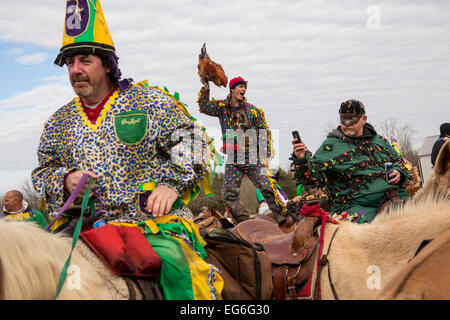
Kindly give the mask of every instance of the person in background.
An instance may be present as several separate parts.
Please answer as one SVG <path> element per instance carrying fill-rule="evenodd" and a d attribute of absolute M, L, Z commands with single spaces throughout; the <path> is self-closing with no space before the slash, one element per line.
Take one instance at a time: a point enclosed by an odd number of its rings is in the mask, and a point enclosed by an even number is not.
<path fill-rule="evenodd" d="M 286 205 L 286 204 L 289 199 L 288 197 L 281 187 L 278 183 L 280 176 L 279 171 L 275 169 L 272 173 L 272 177 L 273 179 L 276 183 L 276 187 L 279 199 Z M 258 212 L 260 214 L 266 214 L 271 212 L 271 211 L 264 197 L 259 188 L 257 188 L 256 191 L 256 195 L 259 207 Z"/>
<path fill-rule="evenodd" d="M 223 144 L 222 151 L 228 155 L 225 171 L 222 194 L 229 211 L 237 223 L 247 220 L 251 217 L 240 204 L 240 187 L 245 174 L 264 197 L 276 221 L 281 225 L 285 220 L 285 208 L 277 193 L 275 186 L 276 182 L 271 178 L 268 166 L 268 160 L 272 154 L 271 135 L 262 110 L 247 102 L 245 95 L 247 91 L 247 82 L 241 77 L 236 77 L 231 80 L 229 84 L 230 91 L 227 97 L 222 100 L 209 99 L 210 90 L 209 82 L 201 79 L 203 86 L 200 91 L 198 102 L 200 112 L 209 116 L 218 117 L 221 127 Z M 261 143 L 261 139 L 266 139 L 267 152 L 261 152 L 260 147 L 266 143 Z M 245 137 L 245 143 L 239 143 L 239 136 L 242 132 Z M 256 137 L 245 136 L 246 132 L 255 132 Z M 258 147 L 250 143 L 247 138 L 257 141 Z M 266 133 L 263 138 L 261 132 Z M 241 160 L 239 155 L 244 155 Z"/>
<path fill-rule="evenodd" d="M 434 167 L 438 155 L 441 148 L 445 143 L 445 142 L 450 140 L 450 123 L 442 123 L 440 127 L 440 135 L 437 141 L 434 143 L 431 154 L 431 162 Z"/>
<path fill-rule="evenodd" d="M 2 203 L 3 207 L 3 215 L 7 221 L 29 221 L 37 223 L 41 228 L 46 228 L 48 224 L 46 220 L 42 214 L 34 209 L 24 200 L 23 195 L 20 191 L 16 190 L 9 190 L 5 195 Z"/>

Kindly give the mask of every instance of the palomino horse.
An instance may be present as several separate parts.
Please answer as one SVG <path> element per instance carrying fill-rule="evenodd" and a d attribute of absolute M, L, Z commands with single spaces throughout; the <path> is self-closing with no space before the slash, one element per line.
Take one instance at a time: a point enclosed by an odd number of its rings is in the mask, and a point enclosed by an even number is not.
<path fill-rule="evenodd" d="M 0 236 L 1 240 L 0 253 L 0 300 L 7 299 L 46 300 L 55 298 L 59 277 L 65 263 L 70 253 L 72 238 L 58 234 L 54 235 L 46 232 L 33 223 L 27 222 L 10 222 L 0 221 Z M 140 299 L 151 297 L 155 299 L 162 299 L 161 293 L 148 285 L 157 285 L 154 279 L 154 284 L 146 283 L 115 275 L 110 270 L 84 242 L 78 241 L 72 256 L 64 286 L 59 294 L 58 299 L 78 300 L 83 299 L 115 300 Z"/>
<path fill-rule="evenodd" d="M 338 225 L 327 224 L 324 230 L 324 237 L 323 254 L 320 258 L 322 267 L 320 277 L 321 299 L 374 299 L 393 276 L 412 259 L 423 241 L 435 238 L 450 229 L 450 143 L 447 143 L 442 149 L 432 175 L 424 187 L 413 200 L 401 207 L 392 207 L 385 212 L 381 212 L 371 224 L 360 225 L 349 222 L 342 222 Z M 297 230 L 291 239 L 284 236 L 271 225 L 259 223 L 249 220 L 237 225 L 237 231 L 238 235 L 250 242 L 263 244 L 275 268 L 290 266 L 286 271 L 286 279 L 276 280 L 274 271 L 274 289 L 277 282 L 285 286 L 289 279 L 294 279 L 290 269 L 298 270 L 299 278 L 302 271 L 300 267 L 310 263 L 313 256 L 301 261 L 294 261 L 293 257 L 298 257 L 305 252 L 297 243 L 305 243 L 300 239 L 311 239 Z M 273 248 L 277 249 L 281 248 L 281 241 L 286 249 L 284 253 L 279 250 L 274 252 Z M 311 228 L 303 228 L 307 235 L 311 235 Z M 278 286 L 278 292 L 283 291 L 283 287 Z M 284 240 L 291 240 L 292 246 Z M 291 291 L 290 298 L 295 298 Z M 287 295 L 277 294 L 282 298 Z"/>
<path fill-rule="evenodd" d="M 321 271 L 321 294 L 323 299 L 374 299 L 394 276 L 398 272 L 412 259 L 423 241 L 436 238 L 450 229 L 450 142 L 447 142 L 442 148 L 433 172 L 423 189 L 413 200 L 403 206 L 380 214 L 372 223 L 362 225 L 345 222 L 335 225 L 327 225 L 324 234 L 324 254 L 327 254 L 328 262 Z M 54 298 L 60 273 L 70 251 L 71 239 L 67 237 L 49 234 L 31 223 L 0 221 L 0 299 L 50 299 Z M 125 282 L 111 273 L 93 254 L 81 241 L 72 255 L 72 266 L 76 266 L 68 276 L 58 299 L 127 299 L 129 295 Z"/>
<path fill-rule="evenodd" d="M 0 236 L 1 240 L 0 253 L 0 299 L 25 299 L 29 300 L 40 299 L 51 299 L 55 298 L 59 275 L 69 255 L 71 247 L 71 238 L 64 236 L 50 234 L 38 227 L 34 223 L 24 222 L 10 222 L 0 221 Z M 79 242 L 73 253 L 71 262 L 72 270 L 70 268 L 66 282 L 59 295 L 58 299 L 114 299 L 114 294 L 108 286 L 108 278 L 112 279 L 116 278 L 99 260 L 95 264 L 87 255 L 92 254 L 86 246 Z M 126 286 L 124 282 L 125 291 Z"/>
<path fill-rule="evenodd" d="M 430 300 L 450 300 L 450 230 L 445 233 L 425 246 L 411 262 L 410 262 L 397 274 L 393 278 L 385 287 L 378 297 L 378 299 L 387 300 L 423 299 Z"/>
<path fill-rule="evenodd" d="M 385 287 L 378 297 L 380 299 L 450 299 L 450 229 L 430 243 L 396 275 L 393 278 Z M 449 141 L 442 147 L 446 149 L 440 153 L 434 169 L 430 178 L 432 182 L 427 184 L 413 200 L 417 202 L 427 198 L 427 194 L 436 192 L 436 190 L 440 190 L 443 197 L 448 199 L 450 196 L 449 189 L 445 193 L 446 188 L 450 183 L 450 162 Z M 450 205 L 447 201 L 447 206 L 445 210 L 448 215 Z M 443 218 L 448 220 L 448 216 Z"/>

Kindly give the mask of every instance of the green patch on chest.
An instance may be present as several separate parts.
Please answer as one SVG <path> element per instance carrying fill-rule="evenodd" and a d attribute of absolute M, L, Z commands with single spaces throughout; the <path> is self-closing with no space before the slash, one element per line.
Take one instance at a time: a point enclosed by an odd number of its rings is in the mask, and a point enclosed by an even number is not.
<path fill-rule="evenodd" d="M 122 112 L 114 115 L 114 127 L 117 138 L 123 143 L 129 145 L 136 144 L 140 142 L 146 135 L 148 127 L 148 114 L 144 111 L 128 111 L 126 112 Z"/>

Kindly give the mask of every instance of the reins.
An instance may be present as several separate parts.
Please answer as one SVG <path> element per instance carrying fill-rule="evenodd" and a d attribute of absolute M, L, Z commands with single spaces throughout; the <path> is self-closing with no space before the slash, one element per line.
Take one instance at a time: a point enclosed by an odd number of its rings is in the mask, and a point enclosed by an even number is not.
<path fill-rule="evenodd" d="M 328 257 L 332 243 L 336 234 L 339 229 L 339 227 L 337 227 L 332 236 L 327 250 L 327 253 L 323 255 L 320 259 L 320 264 L 317 273 L 317 280 L 316 278 L 317 284 L 320 279 L 320 273 L 321 275 L 322 268 L 328 265 L 328 277 L 330 286 L 335 300 L 339 300 L 339 298 L 332 282 L 330 270 L 330 264 L 328 258 Z M 320 297 L 320 293 L 319 291 L 319 295 Z"/>
<path fill-rule="evenodd" d="M 89 183 L 86 191 L 82 199 L 81 212 L 80 216 L 74 230 L 71 250 L 69 255 L 64 265 L 60 275 L 56 292 L 55 299 L 57 298 L 64 284 L 70 264 L 73 252 L 77 242 L 78 241 L 82 226 L 84 213 L 89 203 L 89 196 L 92 182 L 92 178 L 88 174 L 84 174 L 80 180 L 77 186 L 73 192 L 55 217 L 46 229 L 48 233 L 51 229 L 52 225 L 63 215 L 64 211 L 66 211 L 79 195 L 83 187 L 89 178 Z"/>
<path fill-rule="evenodd" d="M 322 209 L 320 208 L 320 204 L 316 204 L 311 206 L 304 204 L 301 210 L 301 214 L 305 216 L 313 216 L 320 217 L 321 219 L 320 244 L 318 253 L 317 258 L 317 274 L 315 286 L 316 290 L 315 291 L 315 299 L 321 300 L 321 294 L 320 277 L 322 261 L 322 252 L 324 244 L 324 234 L 326 221 L 334 224 L 338 224 L 337 222 L 327 217 L 327 213 Z M 330 250 L 330 247 L 333 240 L 334 236 L 339 228 L 337 228 L 329 244 L 328 251 Z"/>

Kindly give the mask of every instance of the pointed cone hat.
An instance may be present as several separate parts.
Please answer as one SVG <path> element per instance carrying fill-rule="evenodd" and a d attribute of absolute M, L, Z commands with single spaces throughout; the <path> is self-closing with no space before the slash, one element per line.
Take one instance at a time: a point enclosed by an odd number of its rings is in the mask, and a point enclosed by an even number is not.
<path fill-rule="evenodd" d="M 54 63 L 62 67 L 65 63 L 65 58 L 75 54 L 88 54 L 115 55 L 115 50 L 111 35 L 110 35 L 99 0 L 67 0 L 67 3 L 65 15 L 62 47 Z"/>

